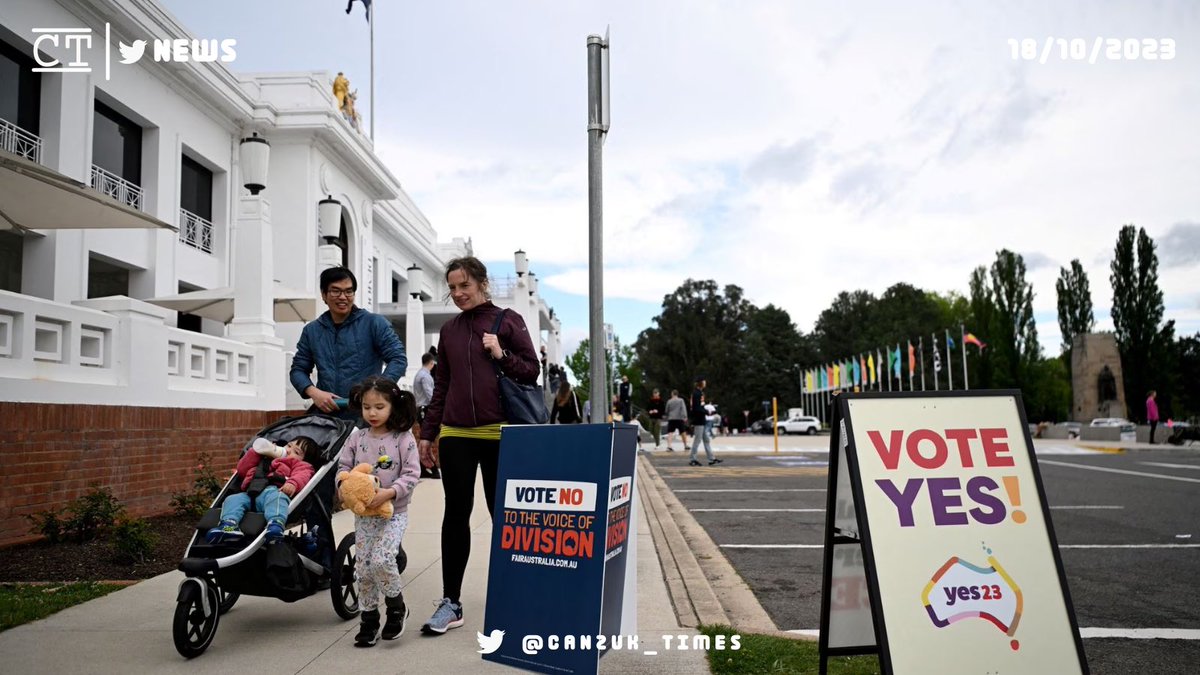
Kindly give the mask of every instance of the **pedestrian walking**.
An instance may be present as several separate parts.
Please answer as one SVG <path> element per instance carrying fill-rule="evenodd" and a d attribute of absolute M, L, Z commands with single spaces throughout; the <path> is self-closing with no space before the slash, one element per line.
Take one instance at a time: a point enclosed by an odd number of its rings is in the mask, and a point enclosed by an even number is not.
<path fill-rule="evenodd" d="M 689 414 L 689 422 L 692 426 L 693 438 L 691 446 L 689 466 L 701 466 L 697 458 L 697 454 L 700 443 L 703 442 L 707 459 L 710 466 L 722 463 L 722 460 L 715 458 L 711 446 L 711 440 L 706 430 L 708 414 L 705 408 L 704 391 L 707 383 L 703 377 L 697 377 L 695 387 L 692 393 Z"/>
<path fill-rule="evenodd" d="M 687 417 L 687 405 L 679 395 L 678 390 L 672 390 L 671 395 L 666 403 L 667 435 L 666 447 L 667 451 L 674 451 L 672 444 L 672 438 L 674 433 L 678 432 L 684 449 L 687 449 L 686 423 Z"/>
<path fill-rule="evenodd" d="M 659 448 L 662 428 L 662 422 L 665 412 L 665 403 L 662 398 L 658 389 L 653 389 L 652 394 L 647 404 L 646 410 L 649 421 L 650 428 L 649 430 L 654 439 L 655 449 Z"/>

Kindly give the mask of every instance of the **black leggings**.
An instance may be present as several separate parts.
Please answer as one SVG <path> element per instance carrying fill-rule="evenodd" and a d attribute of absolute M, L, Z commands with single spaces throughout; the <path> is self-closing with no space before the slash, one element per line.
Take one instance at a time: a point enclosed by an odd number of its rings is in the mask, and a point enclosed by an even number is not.
<path fill-rule="evenodd" d="M 447 437 L 441 439 L 438 452 L 445 498 L 445 507 L 441 533 L 442 571 L 444 596 L 457 603 L 460 599 L 462 583 L 471 548 L 470 518 L 473 508 L 477 465 L 482 473 L 488 510 L 493 517 L 500 440 L 489 440 Z"/>

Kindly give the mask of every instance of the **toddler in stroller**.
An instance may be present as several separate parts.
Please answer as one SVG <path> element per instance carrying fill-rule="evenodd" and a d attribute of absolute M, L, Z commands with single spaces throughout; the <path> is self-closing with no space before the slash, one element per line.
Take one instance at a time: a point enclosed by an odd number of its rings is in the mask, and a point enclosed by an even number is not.
<path fill-rule="evenodd" d="M 308 462 L 293 456 L 289 462 L 276 459 L 260 472 L 256 468 L 268 462 L 248 444 L 244 451 L 238 468 L 249 468 L 249 473 L 276 474 L 278 486 L 263 485 L 257 499 L 251 498 L 257 486 L 247 483 L 245 469 L 232 476 L 200 522 L 178 568 L 187 575 L 178 588 L 173 627 L 174 644 L 181 655 L 190 658 L 203 653 L 213 641 L 220 616 L 231 608 L 240 595 L 271 597 L 293 603 L 328 587 L 336 613 L 346 621 L 358 615 L 357 586 L 354 576 L 354 534 L 345 536 L 335 552 L 332 525 L 336 460 L 353 428 L 352 422 L 318 414 L 283 419 L 255 434 L 264 453 L 274 444 L 289 444 L 293 455 L 310 443 L 304 454 Z M 228 518 L 240 536 L 232 536 L 221 519 Z M 262 497 L 268 489 L 287 499 Z M 299 532 L 285 533 L 286 526 L 299 526 Z M 287 475 L 275 467 L 288 465 Z M 214 529 L 221 534 L 208 540 Z M 241 488 L 250 487 L 250 496 Z M 253 504 L 261 510 L 249 510 Z"/>
<path fill-rule="evenodd" d="M 239 528 L 240 522 L 252 503 L 267 519 L 266 538 L 269 543 L 283 538 L 290 499 L 305 487 L 314 474 L 313 464 L 320 461 L 320 447 L 313 439 L 306 436 L 297 436 L 281 448 L 265 438 L 256 438 L 251 449 L 244 453 L 236 468 L 236 476 L 242 479 L 241 492 L 227 496 L 222 505 L 219 524 L 207 532 L 206 541 L 211 544 L 241 539 L 244 535 Z"/>

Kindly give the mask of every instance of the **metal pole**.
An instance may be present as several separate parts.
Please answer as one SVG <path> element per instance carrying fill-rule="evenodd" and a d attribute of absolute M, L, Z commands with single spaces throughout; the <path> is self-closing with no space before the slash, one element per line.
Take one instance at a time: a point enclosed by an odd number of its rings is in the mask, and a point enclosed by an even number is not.
<path fill-rule="evenodd" d="M 945 334 L 946 340 L 945 344 L 946 350 L 946 363 L 948 375 L 948 390 L 953 390 L 953 380 L 952 375 L 953 369 L 952 354 L 949 343 L 949 336 L 948 329 L 945 329 Z"/>
<path fill-rule="evenodd" d="M 610 405 L 607 390 L 608 369 L 606 361 L 606 343 L 604 325 L 603 286 L 603 245 L 602 142 L 603 138 L 602 115 L 601 53 L 604 46 L 601 36 L 589 35 L 587 39 L 588 153 L 589 193 L 589 304 L 590 372 L 593 419 L 605 420 L 605 412 Z"/>
<path fill-rule="evenodd" d="M 380 3 L 376 2 L 366 6 L 369 20 L 369 30 L 370 36 L 369 40 L 370 58 L 370 135 L 372 142 L 375 137 L 375 84 L 374 53 L 374 25 L 375 7 Z"/>
<path fill-rule="evenodd" d="M 964 389 L 969 391 L 969 385 L 967 363 L 967 357 L 965 345 L 966 345 L 965 338 L 965 328 L 963 324 L 960 324 L 960 339 L 962 354 L 964 388 Z"/>

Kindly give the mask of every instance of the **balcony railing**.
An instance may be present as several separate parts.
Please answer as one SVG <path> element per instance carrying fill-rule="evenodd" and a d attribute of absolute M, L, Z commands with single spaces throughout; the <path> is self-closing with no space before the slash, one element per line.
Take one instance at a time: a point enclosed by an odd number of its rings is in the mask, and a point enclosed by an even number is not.
<path fill-rule="evenodd" d="M 180 211 L 179 230 L 180 242 L 207 253 L 212 253 L 212 243 L 213 223 L 181 207 Z"/>
<path fill-rule="evenodd" d="M 39 137 L 4 119 L 0 118 L 0 149 L 19 156 L 34 162 L 40 163 L 42 142 Z"/>
<path fill-rule="evenodd" d="M 96 165 L 92 165 L 91 178 L 91 187 L 99 192 L 135 209 L 141 210 L 142 198 L 142 190 L 139 186 Z"/>

